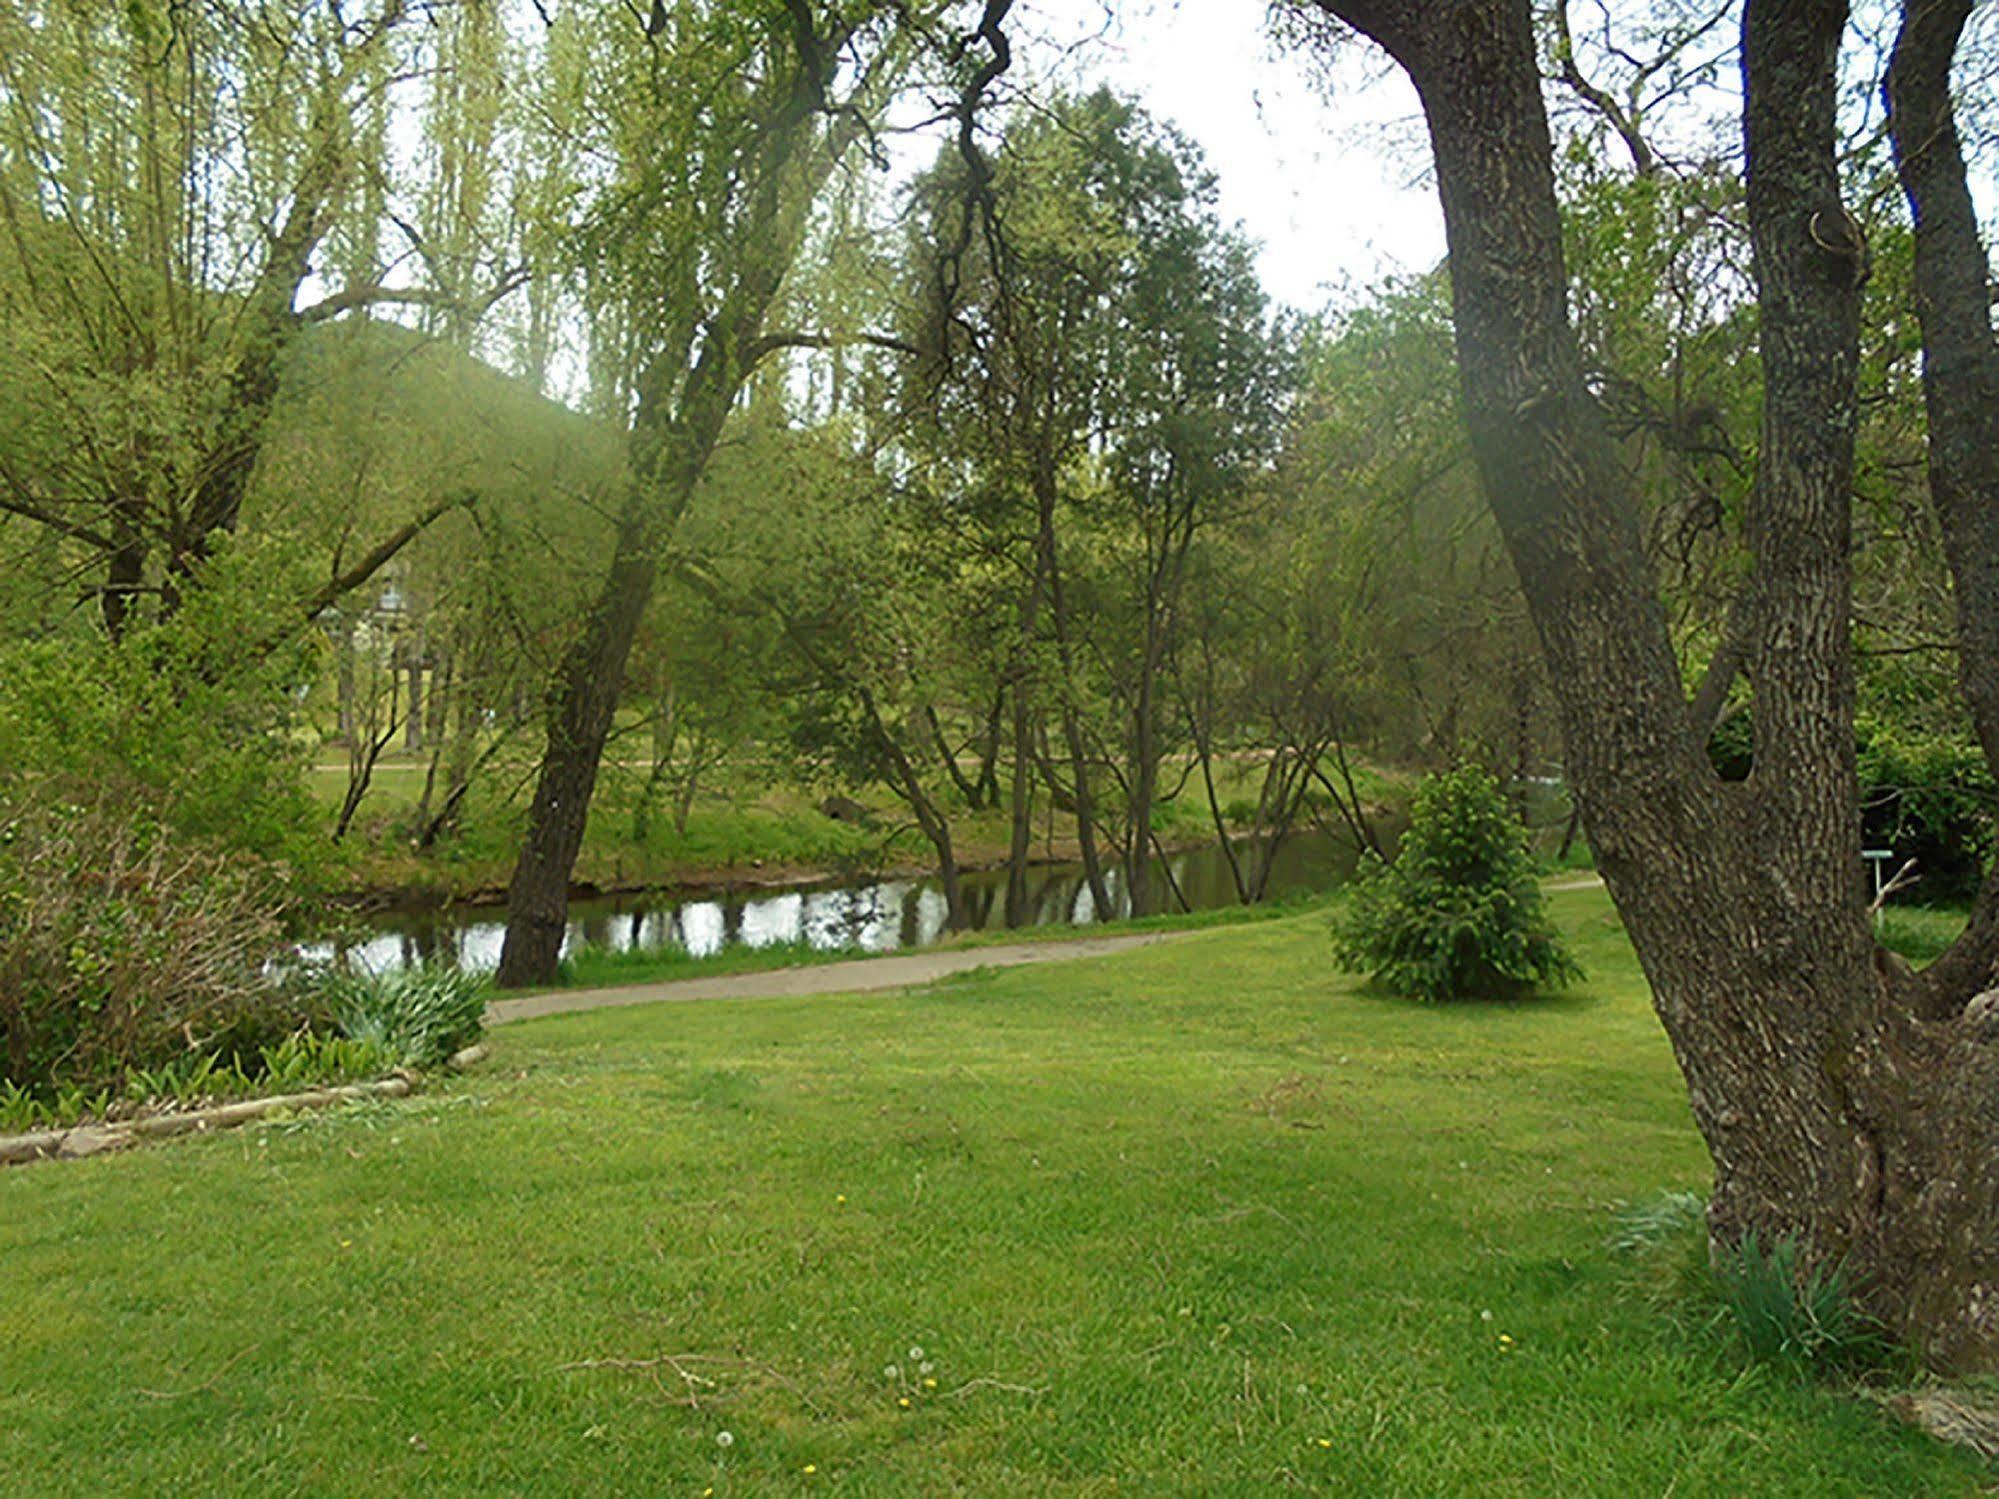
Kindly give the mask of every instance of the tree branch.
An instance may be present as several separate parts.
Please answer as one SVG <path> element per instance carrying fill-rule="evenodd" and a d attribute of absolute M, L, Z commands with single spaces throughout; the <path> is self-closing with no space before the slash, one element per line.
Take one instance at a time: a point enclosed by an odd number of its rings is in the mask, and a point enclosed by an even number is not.
<path fill-rule="evenodd" d="M 484 297 L 469 301 L 454 292 L 440 288 L 394 288 L 375 283 L 347 288 L 296 312 L 300 323 L 311 324 L 328 320 L 360 308 L 384 305 L 435 307 L 461 310 L 476 319 L 529 280 L 529 273 L 524 267 L 505 273 L 493 290 Z"/>
<path fill-rule="evenodd" d="M 923 350 L 908 341 L 891 335 L 874 333 L 810 333 L 799 331 L 787 331 L 764 335 L 750 342 L 745 351 L 745 365 L 753 365 L 769 354 L 781 348 L 832 349 L 857 345 L 880 348 L 919 357 Z"/>
<path fill-rule="evenodd" d="M 303 622 L 309 623 L 344 596 L 365 583 L 391 561 L 413 540 L 443 515 L 476 502 L 478 491 L 462 490 L 453 492 L 435 501 L 423 511 L 397 529 L 352 565 L 334 575 L 301 605 Z"/>
<path fill-rule="evenodd" d="M 1638 129 L 1635 119 L 1606 91 L 1589 80 L 1577 64 L 1569 20 L 1567 0 L 1557 0 L 1554 10 L 1554 22 L 1557 34 L 1556 57 L 1563 81 L 1580 97 L 1598 112 L 1618 135 L 1631 155 L 1635 172 L 1642 177 L 1652 176 L 1657 170 L 1656 157 Z"/>

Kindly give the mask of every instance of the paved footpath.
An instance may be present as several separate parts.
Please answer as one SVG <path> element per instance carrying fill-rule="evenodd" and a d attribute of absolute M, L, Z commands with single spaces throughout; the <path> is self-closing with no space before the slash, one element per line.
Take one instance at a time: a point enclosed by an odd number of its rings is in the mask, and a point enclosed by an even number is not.
<path fill-rule="evenodd" d="M 495 1024 L 550 1015 L 650 1003 L 795 997 L 903 988 L 976 969 L 1078 959 L 1121 953 L 1186 936 L 1191 932 L 1161 931 L 1108 936 L 1055 939 L 970 948 L 943 948 L 750 973 L 605 988 L 562 990 L 491 1002 L 487 1010 L 487 1023 Z"/>

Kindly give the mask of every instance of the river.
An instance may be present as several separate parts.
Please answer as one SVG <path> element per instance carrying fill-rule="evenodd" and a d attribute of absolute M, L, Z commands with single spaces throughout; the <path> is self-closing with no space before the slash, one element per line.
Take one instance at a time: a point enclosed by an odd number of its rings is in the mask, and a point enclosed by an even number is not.
<path fill-rule="evenodd" d="M 609 950 L 684 950 L 697 957 L 733 947 L 802 941 L 821 948 L 852 948 L 878 953 L 930 945 L 946 935 L 944 896 L 935 878 L 890 878 L 692 893 L 667 890 L 571 902 L 564 952 L 586 945 Z M 491 970 L 499 959 L 505 916 L 499 907 L 462 905 L 422 910 L 389 910 L 358 917 L 350 939 L 317 945 L 308 955 L 326 958 L 338 947 L 349 960 L 374 971 L 390 971 L 422 962 Z M 1278 849 L 1267 893 L 1271 899 L 1330 888 L 1351 878 L 1356 862 L 1351 844 L 1317 831 L 1290 836 Z M 1028 917 L 1020 926 L 1087 926 L 1105 915 L 1097 911 L 1079 864 L 1049 863 L 1030 867 Z M 1219 845 L 1170 855 L 1173 882 L 1194 910 L 1235 904 L 1236 891 Z M 1003 926 L 1005 871 L 978 871 L 961 876 L 969 924 L 976 931 Z M 1129 899 L 1120 870 L 1106 871 L 1112 918 L 1129 914 Z M 1179 903 L 1155 873 L 1162 909 L 1178 909 Z"/>

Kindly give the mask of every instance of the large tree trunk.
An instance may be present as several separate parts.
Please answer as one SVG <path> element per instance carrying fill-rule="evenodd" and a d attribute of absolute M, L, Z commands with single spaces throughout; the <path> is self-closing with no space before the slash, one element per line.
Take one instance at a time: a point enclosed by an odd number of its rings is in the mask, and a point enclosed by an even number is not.
<path fill-rule="evenodd" d="M 1586 386 L 1566 304 L 1566 279 L 1529 0 L 1322 4 L 1379 39 L 1411 75 L 1425 104 L 1447 225 L 1460 375 L 1474 454 L 1543 644 L 1585 826 L 1651 985 L 1717 1173 L 1709 1226 L 1718 1251 L 1746 1235 L 1795 1240 L 1808 1264 L 1845 1264 L 1870 1309 L 1941 1367 L 1999 1367 L 1999 1085 L 1990 1037 L 1999 1020 L 1963 986 L 1940 1007 L 1872 943 L 1860 894 L 1852 714 L 1848 538 L 1858 294 L 1865 254 L 1836 195 L 1834 65 L 1845 5 L 1751 0 L 1744 15 L 1745 132 L 1766 383 L 1763 460 L 1747 522 L 1755 579 L 1744 664 L 1755 695 L 1756 771 L 1739 787 L 1718 782 L 1692 729 L 1629 487 Z"/>
<path fill-rule="evenodd" d="M 524 843 L 510 884 L 506 932 L 495 982 L 505 988 L 552 980 L 565 930 L 568 889 L 632 645 L 652 592 L 664 550 L 703 473 L 742 386 L 772 345 L 763 335 L 764 321 L 804 240 L 812 201 L 866 120 L 853 102 L 819 133 L 830 57 L 838 56 L 847 33 L 818 38 L 808 24 L 799 35 L 790 73 L 771 78 L 773 113 L 746 168 L 740 242 L 726 248 L 735 278 L 698 330 L 681 326 L 641 375 L 629 441 L 629 476 L 610 566 L 578 638 L 565 655 L 548 697 L 547 738 Z M 677 308 L 660 309 L 673 322 Z"/>
<path fill-rule="evenodd" d="M 1989 262 L 1980 238 L 1949 91 L 1950 67 L 1972 7 L 1971 0 L 1913 0 L 1906 5 L 1887 80 L 1889 118 L 1898 167 L 1915 223 L 1914 297 L 1924 345 L 1924 377 L 1928 427 L 1928 476 L 1954 584 L 1962 690 L 1989 767 L 1999 776 L 1999 340 L 1994 337 Z M 1967 936 L 1926 974 L 1939 1008 L 1947 1013 L 1952 998 L 1991 980 L 1999 939 L 1999 860 L 1994 860 Z"/>
<path fill-rule="evenodd" d="M 620 521 L 611 565 L 578 638 L 563 658 L 548 701 L 547 737 L 524 842 L 509 886 L 507 926 L 495 981 L 502 988 L 548 982 L 553 977 L 566 928 L 569 886 L 586 828 L 590 803 L 621 691 L 626 662 L 655 584 L 660 552 L 705 463 L 723 417 L 720 410 L 713 416 L 713 428 L 663 477 L 662 493 L 655 494 L 642 479 L 633 481 Z"/>

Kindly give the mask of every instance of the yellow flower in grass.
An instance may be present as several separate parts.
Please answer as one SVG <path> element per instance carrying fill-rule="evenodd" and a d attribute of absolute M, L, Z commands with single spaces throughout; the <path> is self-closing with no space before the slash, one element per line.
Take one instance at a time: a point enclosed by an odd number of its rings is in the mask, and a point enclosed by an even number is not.
<path fill-rule="evenodd" d="M 809 1476 L 816 1474 L 817 1470 L 816 1464 L 809 1463 L 803 1466 L 802 1471 L 804 1475 Z"/>

